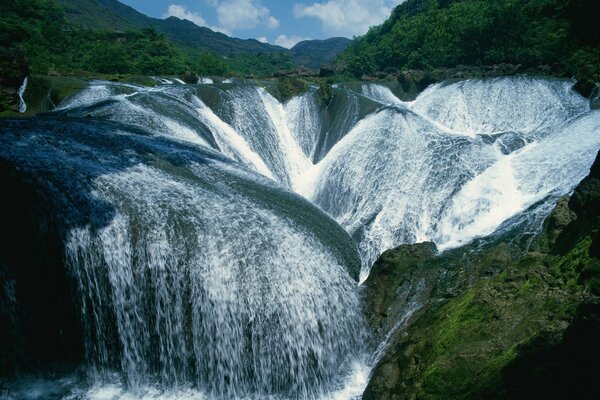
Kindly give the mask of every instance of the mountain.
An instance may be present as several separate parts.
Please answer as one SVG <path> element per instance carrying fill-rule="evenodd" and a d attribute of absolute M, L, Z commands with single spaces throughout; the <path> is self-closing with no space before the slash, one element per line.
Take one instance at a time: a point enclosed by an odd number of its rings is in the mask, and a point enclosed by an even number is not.
<path fill-rule="evenodd" d="M 151 27 L 153 19 L 118 1 L 114 0 L 55 0 L 64 10 L 69 20 L 76 26 L 86 29 L 97 30 L 114 30 L 125 31 Z"/>
<path fill-rule="evenodd" d="M 158 32 L 163 34 L 175 44 L 186 49 L 191 49 L 211 52 L 223 56 L 229 56 L 239 53 L 247 53 L 256 54 L 261 53 L 288 52 L 285 48 L 260 42 L 253 39 L 245 39 L 233 38 L 205 27 L 201 27 L 187 20 L 171 17 L 164 19 L 151 18 L 116 0 L 56 0 L 63 7 L 68 18 L 74 25 L 87 29 L 96 30 L 112 30 L 125 31 L 146 28 L 153 28 Z"/>
<path fill-rule="evenodd" d="M 299 42 L 289 50 L 296 64 L 311 68 L 317 68 L 322 64 L 332 62 L 338 54 L 344 51 L 350 44 L 352 40 L 342 37 L 335 37 L 323 40 L 307 40 Z"/>
<path fill-rule="evenodd" d="M 254 39 L 242 39 L 230 37 L 222 33 L 214 31 L 208 28 L 199 26 L 190 21 L 181 19 L 174 17 L 170 17 L 166 19 L 155 19 L 149 18 L 152 22 L 152 26 L 159 32 L 163 34 L 176 44 L 185 48 L 202 50 L 212 52 L 219 55 L 228 56 L 240 53 L 249 53 L 253 54 L 264 53 L 287 53 L 286 49 L 282 47 L 260 42 Z"/>

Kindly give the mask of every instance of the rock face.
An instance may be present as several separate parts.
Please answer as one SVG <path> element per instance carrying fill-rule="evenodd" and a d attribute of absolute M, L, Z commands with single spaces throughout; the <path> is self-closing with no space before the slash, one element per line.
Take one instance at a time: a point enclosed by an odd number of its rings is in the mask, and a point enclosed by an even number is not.
<path fill-rule="evenodd" d="M 570 200 L 562 199 L 546 222 L 535 249 L 524 253 L 506 244 L 497 244 L 478 252 L 472 245 L 436 257 L 431 244 L 404 246 L 384 253 L 373 267 L 366 292 L 370 325 L 383 336 L 396 324 L 403 323 L 390 337 L 387 349 L 374 371 L 362 399 L 378 399 L 583 398 L 598 398 L 600 391 L 593 373 L 600 354 L 600 264 L 598 245 L 600 198 L 600 156 L 585 180 L 578 186 Z M 425 302 L 407 318 L 406 292 L 424 292 Z"/>
<path fill-rule="evenodd" d="M 0 48 L 0 113 L 9 112 L 17 113 L 19 111 L 18 98 L 18 90 L 25 78 L 29 73 L 29 67 L 27 59 L 23 50 L 19 48 L 14 47 L 10 48 Z"/>

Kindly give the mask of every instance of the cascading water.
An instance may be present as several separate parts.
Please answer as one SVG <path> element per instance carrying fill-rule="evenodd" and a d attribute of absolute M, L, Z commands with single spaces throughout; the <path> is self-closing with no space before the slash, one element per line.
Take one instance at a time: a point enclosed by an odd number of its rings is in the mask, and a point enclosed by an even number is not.
<path fill-rule="evenodd" d="M 559 196 L 568 193 L 585 174 L 600 143 L 595 124 L 599 113 L 590 110 L 589 101 L 572 92 L 570 81 L 522 77 L 466 81 L 433 85 L 412 102 L 402 102 L 386 87 L 374 84 L 334 88 L 333 102 L 327 107 L 319 104 L 314 90 L 281 104 L 264 90 L 245 83 L 237 85 L 201 85 L 201 89 L 164 87 L 156 90 L 162 96 L 173 96 L 179 102 L 191 102 L 196 109 L 190 121 L 202 122 L 202 127 L 196 127 L 190 122 L 183 139 L 191 137 L 189 130 L 196 130 L 196 136 L 214 137 L 213 147 L 303 195 L 336 219 L 358 243 L 363 262 L 362 279 L 366 278 L 371 265 L 380 253 L 399 244 L 431 240 L 443 250 L 492 233 L 505 221 L 543 199 L 550 205 Z M 544 183 L 527 182 L 534 175 L 521 174 L 510 182 L 514 160 L 528 160 L 520 169 L 536 168 L 537 159 L 517 155 L 530 153 L 530 148 L 548 146 L 549 155 L 560 151 L 554 144 L 571 136 L 578 135 L 579 141 L 563 150 L 571 156 L 578 154 L 572 162 L 556 163 L 552 170 L 564 171 L 563 176 L 549 173 L 539 177 Z M 168 120 L 171 114 L 154 107 L 151 112 L 157 120 Z M 111 118 L 131 123 L 133 118 L 122 118 L 116 110 L 104 111 Z M 343 107 L 344 122 L 332 118 L 328 112 Z M 469 197 L 469 188 L 493 187 Z M 537 215 L 532 226 L 538 225 L 545 213 L 531 213 Z M 163 121 L 161 132 L 176 132 Z M 121 98 L 133 103 L 136 97 Z M 149 97 L 159 96 L 148 90 Z M 559 161 L 566 158 L 548 156 Z"/>
<path fill-rule="evenodd" d="M 18 90 L 19 104 L 19 112 L 21 113 L 25 113 L 27 109 L 27 105 L 23 97 L 26 89 L 27 89 L 28 79 L 28 77 L 25 77 L 23 82 L 21 86 L 20 86 Z"/>
<path fill-rule="evenodd" d="M 527 78 L 500 78 L 436 85 L 429 88 L 413 102 L 406 103 L 394 98 L 389 89 L 363 85 L 363 94 L 386 105 L 356 125 L 316 167 L 314 183 L 304 194 L 336 219 L 358 242 L 363 260 L 362 280 L 366 278 L 371 264 L 382 251 L 404 243 L 433 241 L 442 249 L 458 246 L 475 238 L 491 234 L 505 221 L 541 201 L 552 203 L 560 196 L 569 193 L 586 174 L 600 145 L 600 112 L 590 111 L 589 103 L 571 90 L 572 82 Z M 545 215 L 535 214 L 538 218 L 531 223 L 539 227 Z"/>
<path fill-rule="evenodd" d="M 348 271 L 356 276 L 359 261 L 349 237 L 332 220 L 298 196 L 284 191 L 270 180 L 241 169 L 239 165 L 202 146 L 189 146 L 131 131 L 127 126 L 72 119 L 52 119 L 33 121 L 13 121 L 3 126 L 1 160 L 18 167 L 20 177 L 44 177 L 36 189 L 52 202 L 47 212 L 58 213 L 65 244 L 64 252 L 81 315 L 86 357 L 101 383 L 109 381 L 116 371 L 122 384 L 139 391 L 158 383 L 166 390 L 193 389 L 211 398 L 283 396 L 313 397 L 338 388 L 336 380 L 348 373 L 363 353 L 364 330 L 356 286 Z M 43 213 L 35 218 L 48 221 Z"/>
<path fill-rule="evenodd" d="M 156 381 L 160 390 L 212 397 L 300 397 L 347 398 L 358 395 L 366 383 L 364 331 L 356 285 L 345 271 L 362 262 L 361 279 L 366 279 L 371 265 L 381 252 L 403 243 L 433 241 L 443 250 L 520 225 L 536 231 L 558 197 L 569 193 L 586 174 L 600 145 L 600 111 L 590 111 L 589 102 L 573 92 L 569 81 L 528 78 L 501 78 L 432 85 L 413 102 L 402 102 L 386 87 L 374 84 L 334 86 L 332 98 L 324 104 L 314 89 L 281 104 L 265 89 L 244 81 L 187 85 L 171 81 L 152 88 L 96 81 L 60 105 L 52 118 L 2 127 L 15 136 L 5 135 L 0 157 L 34 175 L 50 176 L 48 190 L 61 200 L 54 207 L 63 210 L 65 256 L 75 287 L 84 329 L 87 360 L 100 377 L 100 391 L 107 388 L 107 378 L 117 373 L 116 391 L 126 393 L 124 386 L 150 389 Z M 352 237 L 361 256 L 359 262 L 348 236 L 323 213 L 289 191 L 296 191 L 326 212 Z M 358 380 L 354 383 L 342 382 L 351 374 Z M 72 182 L 85 182 L 84 186 L 71 187 Z M 70 198 L 63 193 L 84 193 Z M 13 134 L 21 130 L 38 133 Z"/>

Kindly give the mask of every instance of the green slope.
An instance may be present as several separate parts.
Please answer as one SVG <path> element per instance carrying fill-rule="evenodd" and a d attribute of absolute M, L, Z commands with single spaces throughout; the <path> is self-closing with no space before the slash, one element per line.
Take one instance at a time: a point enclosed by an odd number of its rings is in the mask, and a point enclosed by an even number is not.
<path fill-rule="evenodd" d="M 299 42 L 289 50 L 296 64 L 311 68 L 318 68 L 323 64 L 332 62 L 338 54 L 344 51 L 350 44 L 352 40 L 342 37 L 336 37 L 323 40 L 308 40 Z"/>
<path fill-rule="evenodd" d="M 391 68 L 402 69 L 428 69 L 461 65 L 471 65 L 480 66 L 506 63 L 521 65 L 522 71 L 543 66 L 550 74 L 587 76 L 600 80 L 600 32 L 597 28 L 597 2 L 593 0 L 409 0 L 396 7 L 389 19 L 379 26 L 374 27 L 352 44 L 342 57 L 348 64 L 348 72 L 354 75 L 371 74 Z"/>
<path fill-rule="evenodd" d="M 123 31 L 134 30 L 152 26 L 152 19 L 130 7 L 115 0 L 55 0 L 63 8 L 68 19 L 76 26 L 83 29 L 96 30 L 118 30 Z"/>
<path fill-rule="evenodd" d="M 86 29 L 97 30 L 104 29 L 126 31 L 148 27 L 152 27 L 158 32 L 162 33 L 175 44 L 184 48 L 207 51 L 224 56 L 228 56 L 245 52 L 255 54 L 259 53 L 286 52 L 285 48 L 264 43 L 251 39 L 246 40 L 233 38 L 205 27 L 200 27 L 189 21 L 171 17 L 163 20 L 149 17 L 116 0 L 56 0 L 64 9 L 69 20 L 75 25 Z"/>

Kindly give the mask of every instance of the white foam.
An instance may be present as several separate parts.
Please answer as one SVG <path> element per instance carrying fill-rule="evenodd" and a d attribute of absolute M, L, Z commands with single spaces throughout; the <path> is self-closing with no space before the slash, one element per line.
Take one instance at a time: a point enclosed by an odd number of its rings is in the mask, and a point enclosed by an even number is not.
<path fill-rule="evenodd" d="M 25 77 L 23 82 L 21 86 L 20 86 L 18 90 L 19 104 L 19 112 L 21 113 L 25 113 L 27 109 L 27 105 L 23 97 L 25 92 L 27 88 L 28 81 L 28 77 Z"/>

